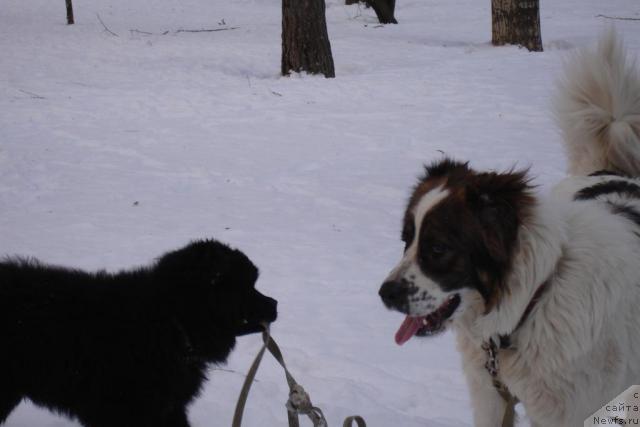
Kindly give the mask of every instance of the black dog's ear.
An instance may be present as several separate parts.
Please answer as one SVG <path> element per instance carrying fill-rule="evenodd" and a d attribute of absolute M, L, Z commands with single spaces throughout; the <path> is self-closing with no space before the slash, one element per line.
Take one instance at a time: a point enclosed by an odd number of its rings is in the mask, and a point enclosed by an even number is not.
<path fill-rule="evenodd" d="M 478 174 L 470 179 L 467 188 L 467 198 L 483 230 L 484 243 L 492 259 L 499 264 L 508 263 L 510 259 L 513 245 L 516 239 L 518 228 L 529 217 L 534 198 L 526 169 L 522 171 L 511 171 L 504 173 L 491 172 Z"/>

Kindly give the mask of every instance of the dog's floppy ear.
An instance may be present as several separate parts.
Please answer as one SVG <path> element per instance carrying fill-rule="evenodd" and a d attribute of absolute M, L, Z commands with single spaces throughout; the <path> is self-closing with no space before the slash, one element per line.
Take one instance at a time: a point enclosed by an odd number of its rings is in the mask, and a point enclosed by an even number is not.
<path fill-rule="evenodd" d="M 467 198 L 482 229 L 484 243 L 493 261 L 499 264 L 504 264 L 510 262 L 511 254 L 517 235 L 518 227 L 527 219 L 534 201 L 526 170 L 520 171 L 509 171 L 505 173 L 497 173 L 493 172 L 478 174 L 471 178 L 467 188 Z"/>

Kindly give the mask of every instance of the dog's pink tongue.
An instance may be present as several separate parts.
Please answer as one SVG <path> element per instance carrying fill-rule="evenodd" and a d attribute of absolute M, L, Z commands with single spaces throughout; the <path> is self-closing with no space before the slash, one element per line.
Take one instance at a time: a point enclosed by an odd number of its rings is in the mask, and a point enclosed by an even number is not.
<path fill-rule="evenodd" d="M 415 317 L 407 316 L 400 327 L 396 333 L 395 337 L 395 341 L 398 345 L 402 345 L 414 336 L 419 329 L 421 328 L 422 324 L 422 319 Z"/>

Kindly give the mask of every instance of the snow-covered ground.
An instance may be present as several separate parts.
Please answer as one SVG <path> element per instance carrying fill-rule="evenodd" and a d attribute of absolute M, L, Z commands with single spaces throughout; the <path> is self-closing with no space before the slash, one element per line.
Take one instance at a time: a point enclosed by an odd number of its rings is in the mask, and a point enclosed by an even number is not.
<path fill-rule="evenodd" d="M 549 99 L 563 59 L 570 50 L 593 42 L 610 21 L 597 15 L 640 18 L 639 0 L 542 0 L 543 53 L 490 45 L 490 0 L 398 0 L 398 25 L 378 26 L 372 10 L 327 0 L 328 29 L 336 65 L 337 79 L 306 76 L 280 77 L 280 5 L 279 0 L 75 0 L 76 26 L 65 26 L 64 2 L 47 0 L 2 0 L 0 16 L 0 254 L 29 254 L 51 263 L 116 270 L 141 264 L 196 237 L 216 237 L 244 250 L 262 270 L 258 288 L 280 300 L 280 317 L 273 330 L 291 369 L 335 427 L 350 413 L 363 414 L 371 427 L 455 427 L 472 425 L 469 398 L 452 335 L 411 341 L 400 349 L 392 338 L 403 317 L 384 309 L 377 295 L 379 285 L 402 251 L 399 235 L 403 206 L 422 164 L 447 153 L 480 168 L 530 167 L 541 192 L 563 176 L 565 163 L 549 110 Z M 201 398 L 191 407 L 193 427 L 229 426 L 242 378 L 261 343 L 258 336 L 242 338 L 224 370 L 214 370 Z M 244 415 L 246 426 L 285 426 L 286 382 L 274 361 L 264 361 Z M 24 402 L 8 420 L 7 427 L 69 427 L 78 425 Z M 640 21 L 615 21 L 631 51 L 640 52 Z M 179 29 L 224 29 L 216 32 L 187 33 Z"/>

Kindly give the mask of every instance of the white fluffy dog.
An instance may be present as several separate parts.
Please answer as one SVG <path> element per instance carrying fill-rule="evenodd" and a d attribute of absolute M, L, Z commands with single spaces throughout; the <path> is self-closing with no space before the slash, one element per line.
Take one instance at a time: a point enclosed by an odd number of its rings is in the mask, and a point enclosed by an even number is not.
<path fill-rule="evenodd" d="M 633 384 L 640 384 L 640 115 L 640 77 L 613 30 L 602 38 L 597 47 L 580 51 L 570 59 L 555 102 L 556 115 L 565 140 L 571 175 L 548 196 L 534 194 L 525 172 L 477 172 L 466 164 L 446 159 L 428 166 L 413 191 L 406 210 L 402 237 L 406 244 L 405 254 L 379 290 L 385 306 L 407 314 L 395 337 L 399 345 L 416 336 L 433 335 L 451 326 L 455 329 L 473 404 L 476 427 L 494 427 L 513 424 L 513 404 L 521 401 L 534 427 L 579 426 L 591 414 Z"/>

